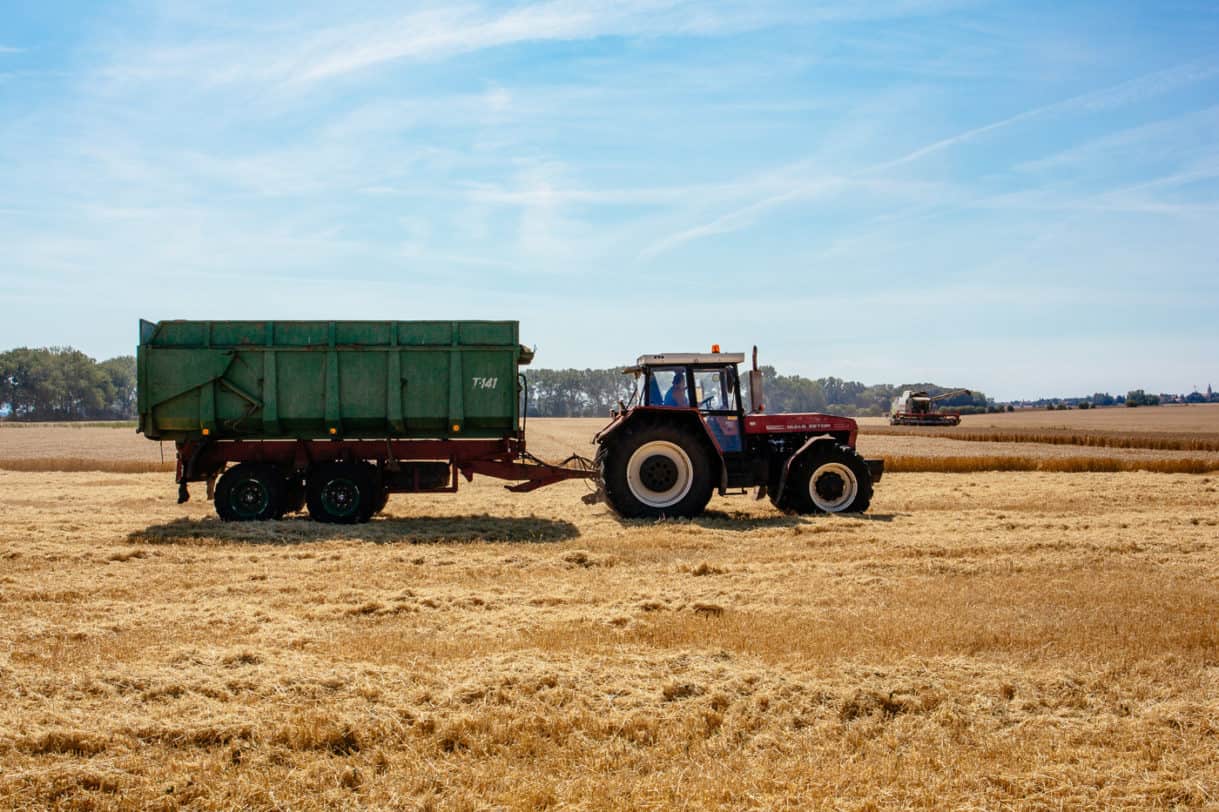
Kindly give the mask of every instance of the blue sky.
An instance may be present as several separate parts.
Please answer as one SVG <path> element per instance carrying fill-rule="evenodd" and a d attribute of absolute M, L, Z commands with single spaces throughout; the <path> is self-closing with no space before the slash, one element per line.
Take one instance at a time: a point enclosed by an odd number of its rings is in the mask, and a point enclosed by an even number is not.
<path fill-rule="evenodd" d="M 518 318 L 540 366 L 611 366 L 648 352 L 759 345 L 764 359 L 785 371 L 891 383 L 919 380 L 974 386 L 998 398 L 1219 385 L 1219 7 L 1212 3 L 747 2 L 329 3 L 61 3 L 2 0 L 0 21 L 0 346 L 70 344 L 101 357 L 133 351 L 137 318 Z"/>

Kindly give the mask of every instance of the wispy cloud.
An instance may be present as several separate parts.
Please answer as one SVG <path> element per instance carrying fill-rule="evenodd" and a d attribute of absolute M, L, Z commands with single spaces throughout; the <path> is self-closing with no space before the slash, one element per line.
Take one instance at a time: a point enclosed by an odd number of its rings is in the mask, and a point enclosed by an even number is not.
<path fill-rule="evenodd" d="M 21 53 L 25 52 L 25 49 L 11 46 L 0 45 L 0 54 L 12 54 Z"/>
<path fill-rule="evenodd" d="M 834 180 L 813 183 L 777 194 L 736 209 L 702 224 L 673 233 L 644 248 L 638 256 L 642 259 L 650 259 L 679 246 L 706 237 L 734 232 L 751 226 L 766 212 L 793 201 L 811 198 L 829 191 L 841 182 Z"/>
<path fill-rule="evenodd" d="M 631 0 L 610 4 L 586 0 L 552 0 L 501 10 L 470 4 L 446 5 L 356 22 L 303 22 L 288 36 L 273 37 L 254 48 L 234 44 L 229 38 L 169 44 L 126 56 L 107 70 L 112 78 L 144 80 L 187 78 L 213 85 L 250 81 L 305 86 L 394 62 L 431 62 L 494 47 L 553 41 L 575 41 L 607 36 L 709 35 L 750 30 L 791 20 L 794 12 L 778 7 L 769 11 L 742 3 L 736 8 L 710 10 L 692 0 Z"/>
<path fill-rule="evenodd" d="M 927 156 L 952 149 L 1023 122 L 1049 116 L 1074 114 L 1087 115 L 1129 105 L 1165 94 L 1182 87 L 1219 76 L 1219 63 L 1195 62 L 1153 72 L 1100 89 L 1027 110 L 987 124 L 969 129 L 918 148 L 893 159 L 873 164 L 857 172 L 847 174 L 828 186 L 819 184 L 811 187 L 797 180 L 789 190 L 770 194 L 701 223 L 670 234 L 652 243 L 641 252 L 640 258 L 649 259 L 683 244 L 706 237 L 734 232 L 754 225 L 764 213 L 782 206 L 809 198 L 811 193 L 821 193 L 832 186 L 857 185 L 861 179 L 882 174 L 898 167 L 914 163 Z M 1145 201 L 1138 204 L 1136 210 L 1170 210 Z M 1109 201 L 1107 205 L 1116 206 L 1117 202 Z M 1089 205 L 1100 205 L 1096 200 Z"/>
<path fill-rule="evenodd" d="M 1106 88 L 1027 110 L 994 122 L 967 130 L 919 148 L 895 159 L 870 167 L 869 172 L 880 172 L 913 162 L 932 154 L 976 140 L 986 135 L 1029 120 L 1054 115 L 1077 113 L 1088 114 L 1113 109 L 1167 93 L 1178 88 L 1219 76 L 1219 63 L 1190 63 L 1146 74 Z"/>
<path fill-rule="evenodd" d="M 1128 169 L 1132 161 L 1143 163 L 1152 160 L 1171 158 L 1178 159 L 1200 152 L 1213 153 L 1219 150 L 1214 134 L 1219 130 L 1219 105 L 1202 109 L 1117 131 L 1049 155 L 1017 164 L 1014 169 L 1020 172 L 1057 172 L 1093 165 L 1111 172 L 1116 167 Z"/>
<path fill-rule="evenodd" d="M 145 51 L 125 54 L 105 71 L 111 79 L 134 80 L 186 79 L 208 85 L 255 82 L 305 87 L 391 63 L 436 61 L 491 48 L 558 41 L 583 41 L 604 37 L 651 38 L 674 36 L 711 37 L 743 33 L 779 26 L 806 25 L 916 17 L 960 5 L 959 0 L 893 0 L 864 4 L 830 0 L 816 4 L 740 1 L 713 4 L 697 0 L 624 0 L 610 4 L 596 0 L 546 0 L 505 9 L 472 4 L 443 4 L 407 13 L 357 21 L 289 21 L 276 32 L 259 31 L 259 42 L 234 43 L 230 36 L 163 44 Z"/>

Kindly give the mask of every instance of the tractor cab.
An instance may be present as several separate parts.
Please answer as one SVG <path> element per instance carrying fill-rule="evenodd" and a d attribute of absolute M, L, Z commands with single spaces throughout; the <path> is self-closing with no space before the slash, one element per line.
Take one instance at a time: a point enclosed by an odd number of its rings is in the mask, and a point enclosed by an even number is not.
<path fill-rule="evenodd" d="M 909 406 L 909 411 L 916 414 L 930 414 L 932 401 L 930 396 L 925 392 L 918 392 L 910 396 L 908 400 Z"/>
<path fill-rule="evenodd" d="M 742 451 L 742 423 L 743 413 L 737 365 L 745 360 L 742 353 L 713 353 L 659 354 L 639 356 L 635 366 L 625 371 L 643 378 L 641 405 L 646 408 L 672 408 L 697 410 L 723 453 L 730 454 Z"/>

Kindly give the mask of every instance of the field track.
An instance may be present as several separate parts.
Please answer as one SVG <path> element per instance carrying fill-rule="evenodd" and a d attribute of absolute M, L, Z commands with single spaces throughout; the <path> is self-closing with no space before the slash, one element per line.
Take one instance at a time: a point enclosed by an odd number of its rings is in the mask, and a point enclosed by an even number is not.
<path fill-rule="evenodd" d="M 517 496 L 488 480 L 455 495 L 394 496 L 384 518 L 350 529 L 293 519 L 263 524 L 221 524 L 201 497 L 179 507 L 171 473 L 0 471 L 0 807 L 23 808 L 534 808 L 1137 808 L 1214 807 L 1219 798 L 1219 476 L 1209 474 L 997 472 L 892 474 L 880 484 L 869 515 L 791 518 L 745 496 L 715 500 L 710 513 L 692 522 L 619 522 L 601 506 L 583 506 L 579 481 Z M 16 433 L 45 432 L 9 459 L 127 459 L 106 442 L 95 452 L 69 435 L 116 429 L 0 429 L 0 459 Z M 588 441 L 585 421 L 533 421 L 532 450 L 554 459 Z M 157 464 L 156 444 L 138 438 L 130 460 Z M 911 441 L 983 447 L 987 443 L 911 437 Z"/>

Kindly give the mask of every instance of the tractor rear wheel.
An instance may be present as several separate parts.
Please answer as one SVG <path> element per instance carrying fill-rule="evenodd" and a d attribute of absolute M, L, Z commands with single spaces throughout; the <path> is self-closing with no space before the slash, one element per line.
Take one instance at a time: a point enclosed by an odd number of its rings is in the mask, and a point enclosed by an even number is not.
<path fill-rule="evenodd" d="M 607 502 L 616 513 L 626 518 L 692 517 L 700 514 L 708 503 L 713 487 L 713 460 L 699 439 L 679 426 L 659 424 L 624 428 L 606 441 L 598 458 Z"/>
<path fill-rule="evenodd" d="M 374 468 L 362 462 L 334 462 L 321 464 L 314 469 L 308 478 L 307 503 L 310 515 L 316 521 L 328 523 L 349 524 L 368 521 L 375 509 L 379 495 Z"/>
<path fill-rule="evenodd" d="M 276 519 L 281 515 L 284 501 L 284 478 L 274 466 L 255 463 L 242 463 L 224 472 L 217 484 L 214 495 L 214 502 L 217 513 L 223 521 L 254 521 Z"/>
<path fill-rule="evenodd" d="M 827 443 L 812 450 L 792 466 L 779 507 L 801 514 L 832 513 L 857 513 L 867 511 L 873 492 L 871 474 L 864 459 L 851 448 Z"/>

